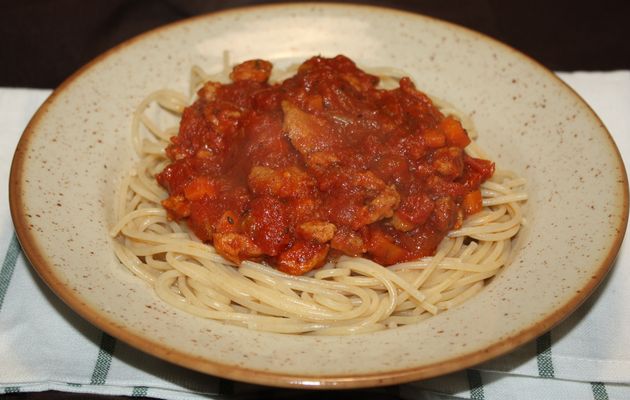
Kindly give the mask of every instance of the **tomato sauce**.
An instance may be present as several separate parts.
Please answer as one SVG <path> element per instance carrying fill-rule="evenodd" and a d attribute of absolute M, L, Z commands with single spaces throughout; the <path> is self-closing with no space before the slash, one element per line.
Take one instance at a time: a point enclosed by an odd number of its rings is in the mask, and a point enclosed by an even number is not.
<path fill-rule="evenodd" d="M 237 264 L 244 260 L 263 261 L 289 274 L 300 275 L 344 254 L 367 257 L 386 266 L 431 255 L 448 232 L 459 227 L 466 216 L 481 210 L 480 184 L 493 175 L 495 165 L 490 161 L 470 157 L 462 151 L 471 141 L 458 119 L 442 114 L 425 94 L 417 90 L 409 78 L 401 78 L 398 89 L 378 89 L 379 78 L 363 71 L 344 55 L 332 58 L 314 57 L 303 63 L 294 76 L 278 83 L 268 83 L 272 65 L 265 60 L 251 60 L 236 66 L 230 75 L 231 84 L 208 82 L 198 91 L 198 100 L 184 110 L 177 136 L 172 137 L 166 152 L 171 162 L 156 178 L 170 196 L 162 202 L 171 219 L 185 220 L 198 238 L 213 245 L 220 254 Z"/>

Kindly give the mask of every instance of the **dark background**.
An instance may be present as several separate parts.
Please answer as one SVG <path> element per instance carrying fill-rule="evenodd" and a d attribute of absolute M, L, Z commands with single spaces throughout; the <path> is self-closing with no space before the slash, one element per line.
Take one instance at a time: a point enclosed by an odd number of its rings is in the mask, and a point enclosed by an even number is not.
<path fill-rule="evenodd" d="M 54 88 L 79 67 L 99 54 L 119 43 L 142 32 L 164 24 L 192 16 L 228 8 L 245 6 L 265 2 L 253 0 L 224 0 L 214 1 L 192 0 L 0 0 L 0 86 L 17 86 Z M 577 1 L 530 0 L 526 1 L 491 0 L 427 0 L 423 1 L 373 0 L 360 2 L 387 6 L 433 16 L 477 30 L 502 41 L 531 56 L 552 70 L 599 70 L 630 69 L 630 2 L 621 0 Z"/>
<path fill-rule="evenodd" d="M 251 0 L 231 0 L 213 1 L 191 0 L 0 0 L 0 86 L 54 88 L 82 65 L 104 51 L 129 38 L 158 26 L 192 16 L 233 7 L 239 7 L 266 2 Z M 558 71 L 630 69 L 630 1 L 613 0 L 593 1 L 563 1 L 454 0 L 396 1 L 374 0 L 359 3 L 387 6 L 419 13 L 450 21 L 487 34 L 531 56 L 549 68 Z M 268 399 L 350 399 L 354 398 L 373 399 L 397 398 L 396 388 L 380 388 L 375 390 L 319 392 L 268 389 L 263 396 Z M 125 398 L 51 392 L 10 394 L 0 397 L 11 400 L 38 399 L 121 399 Z"/>

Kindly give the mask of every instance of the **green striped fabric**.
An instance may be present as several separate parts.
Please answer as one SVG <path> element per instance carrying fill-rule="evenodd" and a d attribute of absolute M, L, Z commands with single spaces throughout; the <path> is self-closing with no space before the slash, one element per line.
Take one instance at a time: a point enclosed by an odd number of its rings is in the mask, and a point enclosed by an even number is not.
<path fill-rule="evenodd" d="M 547 378 L 553 378 L 555 374 L 552 360 L 551 349 L 551 332 L 547 332 L 536 340 L 537 354 L 537 358 L 538 372 L 540 377 Z"/>
<path fill-rule="evenodd" d="M 3 302 L 11 280 L 15 267 L 18 256 L 21 250 L 17 238 L 14 233 L 11 239 L 9 245 L 8 249 L 3 261 L 2 267 L 0 270 L 0 311 L 2 308 Z"/>
<path fill-rule="evenodd" d="M 609 399 L 607 391 L 604 383 L 600 382 L 593 382 L 591 383 L 591 387 L 593 394 L 594 400 L 607 400 Z"/>
<path fill-rule="evenodd" d="M 469 386 L 470 394 L 470 398 L 476 400 L 484 400 L 484 394 L 483 383 L 482 379 L 481 374 L 478 370 L 469 369 L 465 372 L 467 372 L 467 377 Z"/>
<path fill-rule="evenodd" d="M 552 357 L 551 346 L 552 341 L 551 338 L 551 332 L 548 332 L 538 338 L 536 342 L 537 350 L 537 360 L 539 376 L 545 378 L 554 378 L 555 374 Z M 609 399 L 605 384 L 602 382 L 591 382 L 591 388 L 594 400 L 607 400 Z"/>
<path fill-rule="evenodd" d="M 116 340 L 107 334 L 106 333 L 102 333 L 98 357 L 92 374 L 91 381 L 91 385 L 101 385 L 105 384 L 110 367 L 112 358 L 115 348 Z"/>
<path fill-rule="evenodd" d="M 146 397 L 148 392 L 148 387 L 144 386 L 137 386 L 133 388 L 132 395 L 134 397 Z"/>

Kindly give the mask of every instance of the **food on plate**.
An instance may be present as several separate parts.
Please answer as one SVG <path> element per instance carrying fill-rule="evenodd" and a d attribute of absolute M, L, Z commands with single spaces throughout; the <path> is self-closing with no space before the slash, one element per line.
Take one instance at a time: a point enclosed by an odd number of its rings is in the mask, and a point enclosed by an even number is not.
<path fill-rule="evenodd" d="M 418 90 L 408 76 L 398 79 L 396 88 L 383 89 L 380 77 L 362 70 L 346 56 L 327 58 L 317 56 L 302 63 L 292 75 L 278 81 L 272 77 L 273 65 L 266 60 L 249 60 L 234 66 L 228 77 L 210 77 L 198 68 L 193 69 L 196 95 L 191 103 L 186 96 L 166 89 L 152 94 L 140 104 L 133 121 L 134 141 L 141 162 L 124 181 L 117 201 L 118 222 L 112 231 L 117 256 L 132 272 L 152 283 L 158 296 L 179 308 L 199 316 L 235 323 L 255 329 L 287 333 L 338 334 L 361 333 L 413 323 L 456 305 L 478 292 L 509 260 L 513 239 L 523 222 L 519 202 L 525 201 L 524 181 L 513 174 L 495 170 L 495 166 L 471 140 L 472 129 L 461 124 L 462 119 Z"/>

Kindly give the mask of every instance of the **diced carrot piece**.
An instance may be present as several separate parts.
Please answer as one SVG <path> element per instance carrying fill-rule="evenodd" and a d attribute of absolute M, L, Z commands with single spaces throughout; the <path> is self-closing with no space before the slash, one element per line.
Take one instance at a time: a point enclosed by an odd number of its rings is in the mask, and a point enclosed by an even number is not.
<path fill-rule="evenodd" d="M 482 207 L 483 207 L 482 202 L 482 196 L 480 190 L 476 190 L 466 194 L 463 200 L 463 207 L 466 215 L 471 215 L 481 211 Z"/>
<path fill-rule="evenodd" d="M 449 146 L 453 146 L 461 148 L 465 147 L 470 143 L 470 139 L 467 133 L 462 126 L 460 122 L 453 117 L 449 116 L 442 120 L 440 124 L 440 128 L 444 134 L 446 138 L 446 142 Z"/>
<path fill-rule="evenodd" d="M 181 195 L 177 195 L 175 196 L 171 196 L 167 198 L 161 202 L 162 206 L 166 209 L 170 218 L 177 220 L 188 217 L 191 213 L 190 206 L 190 202 Z"/>
<path fill-rule="evenodd" d="M 195 178 L 185 186 L 184 191 L 184 195 L 187 199 L 191 201 L 200 200 L 205 195 L 211 198 L 215 196 L 217 191 L 214 183 L 210 179 L 206 177 L 201 176 Z"/>
<path fill-rule="evenodd" d="M 278 257 L 278 263 L 277 268 L 281 271 L 291 275 L 302 275 L 311 270 L 320 267 L 325 263 L 329 248 L 329 246 L 314 242 L 310 242 L 298 240 L 288 249 L 281 253 Z"/>
<path fill-rule="evenodd" d="M 270 76 L 272 68 L 272 64 L 264 60 L 257 59 L 253 60 L 249 60 L 235 66 L 230 74 L 230 78 L 234 81 L 242 81 L 249 80 L 259 82 L 266 82 Z"/>
<path fill-rule="evenodd" d="M 240 225 L 240 220 L 238 216 L 232 210 L 226 210 L 222 215 L 216 222 L 215 232 L 220 233 L 234 233 L 238 232 Z"/>
<path fill-rule="evenodd" d="M 471 157 L 465 154 L 464 155 L 464 163 L 469 166 L 471 170 L 479 173 L 483 178 L 483 180 L 490 178 L 494 173 L 495 165 L 492 161 L 476 158 Z"/>
<path fill-rule="evenodd" d="M 444 147 L 446 143 L 446 139 L 444 134 L 438 130 L 434 129 L 428 129 L 424 131 L 422 135 L 424 139 L 424 143 L 427 147 L 432 148 L 439 148 Z"/>
<path fill-rule="evenodd" d="M 408 256 L 408 252 L 404 249 L 391 241 L 383 232 L 378 229 L 370 229 L 370 236 L 368 244 L 368 251 L 372 256 L 375 261 L 383 265 L 392 265 L 405 260 Z"/>

